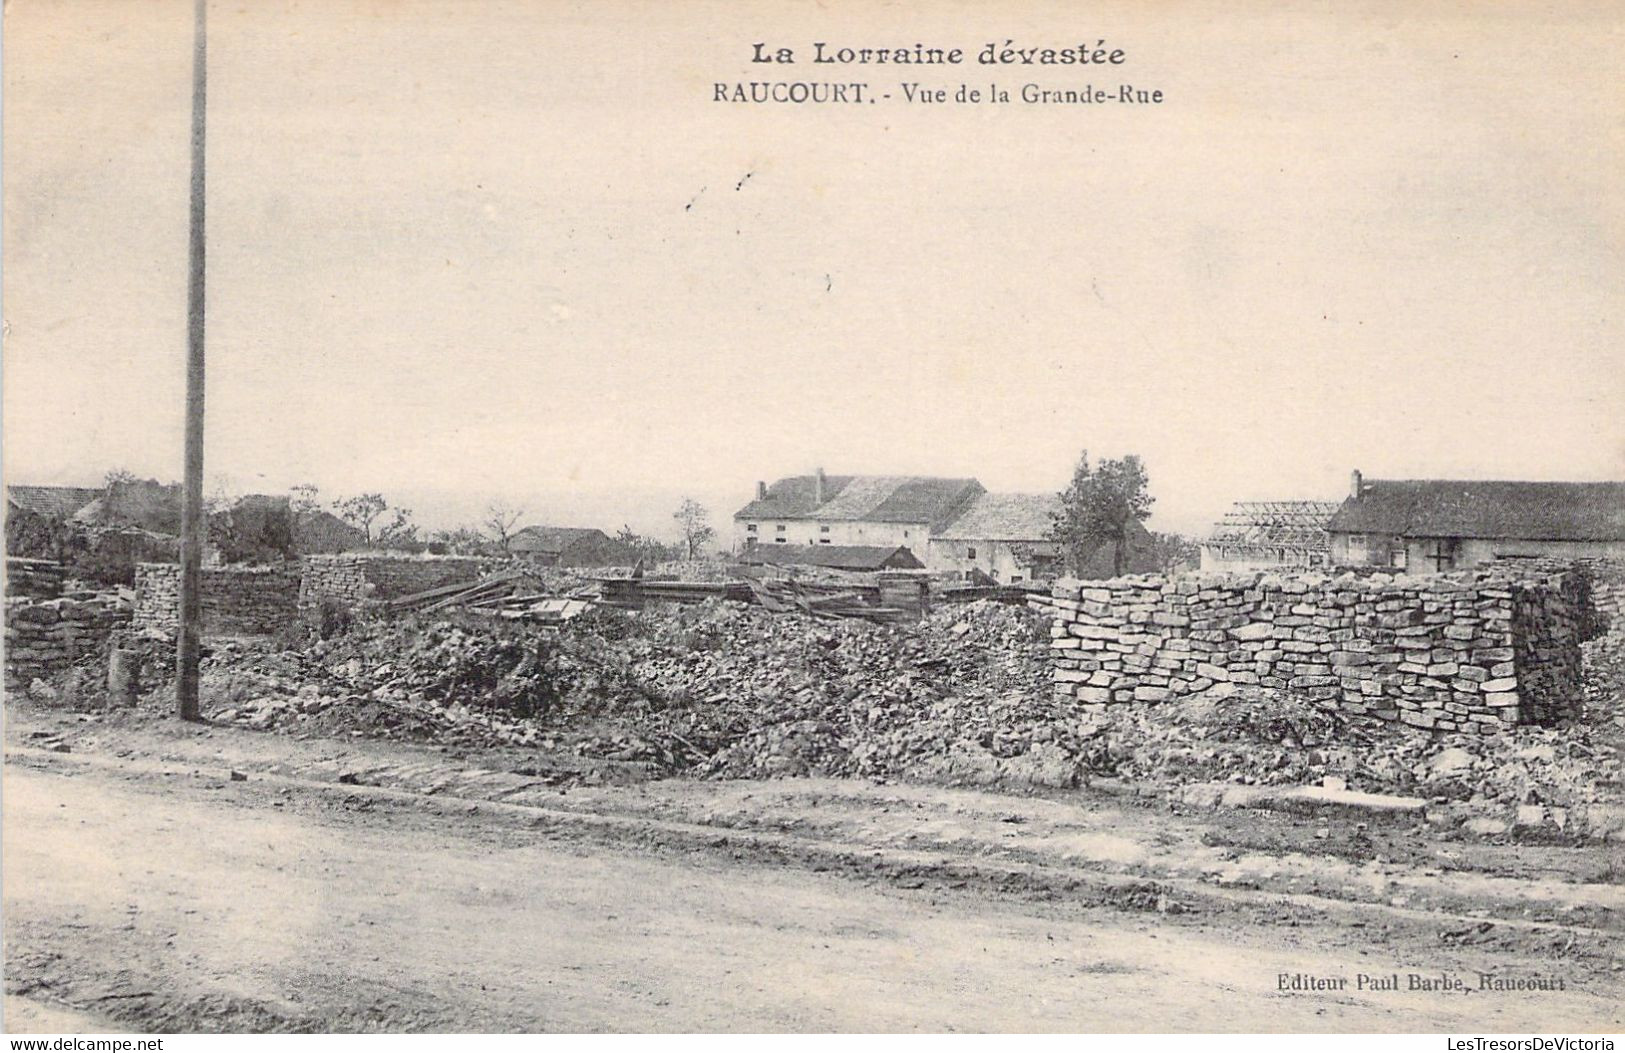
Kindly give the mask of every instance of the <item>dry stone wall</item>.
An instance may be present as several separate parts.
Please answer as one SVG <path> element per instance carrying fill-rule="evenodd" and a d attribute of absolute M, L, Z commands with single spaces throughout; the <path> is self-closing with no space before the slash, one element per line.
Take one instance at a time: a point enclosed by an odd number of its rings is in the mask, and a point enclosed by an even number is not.
<path fill-rule="evenodd" d="M 5 595 L 10 596 L 25 596 L 39 599 L 54 598 L 62 593 L 65 575 L 65 569 L 61 563 L 53 560 L 16 557 L 7 557 L 5 565 Z"/>
<path fill-rule="evenodd" d="M 388 600 L 447 585 L 475 581 L 510 561 L 477 557 L 443 556 L 414 557 L 377 553 L 351 553 L 331 556 L 311 556 L 304 559 L 298 602 L 302 609 L 313 609 L 324 599 L 335 600 L 350 609 L 369 602 Z"/>
<path fill-rule="evenodd" d="M 69 596 L 41 600 L 25 597 L 7 598 L 5 610 L 5 684 L 8 690 L 26 689 L 36 678 L 48 678 L 66 670 L 81 658 L 104 651 L 110 636 L 130 623 L 132 611 L 114 594 L 73 594 Z"/>
<path fill-rule="evenodd" d="M 201 604 L 202 632 L 208 635 L 261 635 L 275 633 L 297 619 L 300 578 L 296 571 L 286 568 L 219 567 L 201 569 Z M 135 627 L 173 634 L 178 628 L 180 569 L 176 564 L 139 564 L 136 569 Z"/>
<path fill-rule="evenodd" d="M 1611 627 L 1625 628 L 1625 560 L 1582 559 L 1575 564 L 1590 578 L 1591 601 L 1595 613 L 1597 635 Z"/>
<path fill-rule="evenodd" d="M 1261 574 L 1122 578 L 1100 581 L 1063 580 L 1054 586 L 1052 636 L 1055 690 L 1088 708 L 1127 703 L 1152 703 L 1203 691 L 1251 685 L 1298 693 L 1337 709 L 1436 730 L 1489 732 L 1518 723 L 1551 723 L 1574 715 L 1579 704 L 1580 632 L 1584 612 L 1564 578 L 1518 579 L 1502 569 L 1436 576 Z"/>

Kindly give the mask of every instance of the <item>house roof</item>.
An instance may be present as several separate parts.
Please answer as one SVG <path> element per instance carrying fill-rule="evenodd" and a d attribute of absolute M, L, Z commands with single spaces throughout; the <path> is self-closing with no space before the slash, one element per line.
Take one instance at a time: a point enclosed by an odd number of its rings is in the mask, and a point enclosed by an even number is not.
<path fill-rule="evenodd" d="M 1333 533 L 1364 533 L 1414 537 L 1587 541 L 1625 541 L 1625 483 L 1410 480 L 1368 480 L 1362 486 L 1359 498 L 1348 497 L 1326 528 Z"/>
<path fill-rule="evenodd" d="M 766 544 L 759 544 L 749 548 L 738 558 L 745 564 L 802 565 L 851 570 L 916 569 L 925 565 L 906 547 Z"/>
<path fill-rule="evenodd" d="M 165 484 L 149 479 L 121 482 L 101 492 L 96 499 L 78 510 L 73 517 L 77 522 L 99 526 L 133 526 L 160 534 L 175 534 L 179 533 L 182 511 L 182 488 L 180 484 Z"/>
<path fill-rule="evenodd" d="M 1062 507 L 1058 494 L 990 493 L 984 492 L 977 496 L 963 512 L 933 539 L 960 540 L 1042 541 L 1051 533 L 1055 514 Z"/>
<path fill-rule="evenodd" d="M 295 515 L 293 529 L 295 550 L 304 553 L 321 553 L 340 552 L 364 544 L 366 535 L 363 530 L 322 509 L 301 511 Z"/>
<path fill-rule="evenodd" d="M 510 551 L 561 553 L 571 545 L 584 539 L 609 540 L 602 530 L 595 528 L 532 526 L 521 529 L 509 537 L 508 547 Z"/>
<path fill-rule="evenodd" d="M 825 476 L 823 503 L 816 501 L 817 476 L 808 475 L 782 478 L 768 488 L 766 497 L 755 500 L 738 511 L 735 518 L 758 519 L 810 519 L 822 521 L 856 521 L 929 524 L 936 529 L 950 520 L 983 488 L 976 479 L 909 476 Z"/>
<path fill-rule="evenodd" d="M 18 509 L 53 518 L 64 519 L 69 518 L 89 504 L 100 497 L 103 491 L 97 488 L 53 486 L 7 485 L 6 490 L 7 502 Z"/>
<path fill-rule="evenodd" d="M 815 500 L 816 475 L 804 475 L 782 478 L 768 487 L 766 496 L 753 501 L 735 513 L 737 518 L 805 519 L 819 503 Z M 825 502 L 840 494 L 852 480 L 853 476 L 825 476 Z"/>

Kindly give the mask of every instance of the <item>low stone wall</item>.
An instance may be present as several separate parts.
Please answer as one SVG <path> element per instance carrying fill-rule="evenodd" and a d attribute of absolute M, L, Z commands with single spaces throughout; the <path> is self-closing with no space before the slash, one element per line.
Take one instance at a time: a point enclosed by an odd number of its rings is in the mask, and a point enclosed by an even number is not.
<path fill-rule="evenodd" d="M 480 557 L 442 556 L 413 557 L 381 553 L 352 553 L 330 556 L 312 556 L 304 558 L 298 597 L 300 609 L 313 609 L 324 599 L 334 600 L 353 609 L 368 602 L 384 601 L 447 585 L 475 581 L 512 561 Z"/>
<path fill-rule="evenodd" d="M 1600 559 L 1581 559 L 1576 563 L 1590 575 L 1591 599 L 1596 615 L 1598 632 L 1604 632 L 1610 627 L 1625 627 L 1625 561 Z"/>
<path fill-rule="evenodd" d="M 30 597 L 39 599 L 54 598 L 61 594 L 65 576 L 65 569 L 61 563 L 53 560 L 16 557 L 7 557 L 5 564 L 5 595 Z"/>
<path fill-rule="evenodd" d="M 5 684 L 8 690 L 24 690 L 37 678 L 48 678 L 66 670 L 83 657 L 103 651 L 110 636 L 130 623 L 132 611 L 112 593 L 39 600 L 20 597 L 7 599 L 5 607 Z"/>
<path fill-rule="evenodd" d="M 1352 714 L 1366 714 L 1431 730 L 1486 731 L 1520 723 L 1549 723 L 1575 715 L 1579 706 L 1580 630 L 1586 611 L 1574 600 L 1575 583 L 1548 573 L 1526 580 L 1500 569 L 1431 576 L 1264 574 L 1121 578 L 1095 582 L 1061 581 L 1053 589 L 1052 637 L 1056 691 L 1088 708 L 1130 702 L 1154 702 L 1229 685 L 1255 685 L 1297 693 Z"/>
<path fill-rule="evenodd" d="M 263 635 L 275 633 L 298 618 L 299 574 L 290 568 L 217 567 L 201 570 L 201 631 L 206 635 Z M 136 569 L 136 604 L 133 624 L 139 629 L 154 629 L 172 635 L 178 627 L 179 609 L 180 569 L 176 564 L 139 564 Z"/>

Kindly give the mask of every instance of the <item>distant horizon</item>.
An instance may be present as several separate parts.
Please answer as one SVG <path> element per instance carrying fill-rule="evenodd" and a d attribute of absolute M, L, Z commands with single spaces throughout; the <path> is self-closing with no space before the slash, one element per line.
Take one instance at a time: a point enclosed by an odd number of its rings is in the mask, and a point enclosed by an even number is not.
<path fill-rule="evenodd" d="M 659 540 L 672 540 L 680 535 L 670 516 L 681 499 L 692 496 L 707 509 L 721 541 L 725 542 L 735 512 L 754 498 L 756 479 L 744 487 L 580 488 L 569 491 L 479 494 L 407 488 L 394 492 L 361 488 L 341 492 L 318 486 L 319 504 L 329 511 L 335 499 L 363 492 L 381 492 L 392 507 L 407 507 L 424 533 L 465 527 L 479 528 L 483 512 L 495 500 L 525 511 L 515 529 L 533 525 L 595 527 L 612 534 L 624 527 Z M 1168 516 L 1159 517 L 1154 504 L 1147 528 L 1199 540 L 1206 537 L 1234 502 L 1315 500 L 1339 503 L 1348 495 L 1348 477 L 1338 492 L 1315 494 L 1264 494 L 1235 497 L 1193 527 L 1176 526 Z M 5 485 L 35 485 L 101 488 L 105 481 L 106 471 L 92 479 L 82 474 L 61 479 L 5 478 Z M 1625 479 L 1502 479 L 1483 476 L 1451 476 L 1466 482 L 1621 482 Z M 235 497 L 259 494 L 283 496 L 296 485 L 239 488 L 227 481 L 226 492 Z M 180 480 L 118 464 L 107 470 L 127 470 L 139 478 L 174 486 Z M 1378 476 L 1361 469 L 1365 482 L 1402 481 L 1408 478 L 1447 478 L 1440 476 Z M 1065 485 L 1049 490 L 1016 491 L 991 485 L 979 479 L 991 492 L 1061 493 Z M 779 478 L 813 474 L 815 467 L 759 480 L 771 484 Z M 853 472 L 825 469 L 831 475 L 870 475 L 906 473 Z M 221 481 L 217 476 L 205 494 L 217 493 Z M 1159 497 L 1153 477 L 1151 493 Z"/>

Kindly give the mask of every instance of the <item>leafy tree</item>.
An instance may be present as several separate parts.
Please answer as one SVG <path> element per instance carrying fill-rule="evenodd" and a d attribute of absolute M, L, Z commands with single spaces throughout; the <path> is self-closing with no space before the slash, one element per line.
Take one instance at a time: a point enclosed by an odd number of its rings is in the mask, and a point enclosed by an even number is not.
<path fill-rule="evenodd" d="M 419 526 L 413 521 L 413 512 L 409 509 L 397 507 L 392 510 L 392 517 L 388 523 L 379 530 L 377 540 L 380 545 L 401 549 L 418 548 L 422 543 L 419 538 Z"/>
<path fill-rule="evenodd" d="M 137 482 L 138 478 L 133 472 L 125 468 L 116 467 L 107 471 L 104 477 L 104 488 L 111 489 Z"/>
<path fill-rule="evenodd" d="M 1113 575 L 1121 575 L 1126 564 L 1129 523 L 1149 518 L 1153 498 L 1147 493 L 1148 477 L 1139 456 L 1129 454 L 1120 459 L 1106 459 L 1092 466 L 1086 449 L 1080 458 L 1070 485 L 1060 496 L 1062 505 L 1055 516 L 1049 539 L 1057 544 L 1071 573 L 1080 574 L 1101 545 L 1112 544 Z"/>
<path fill-rule="evenodd" d="M 702 548 L 714 540 L 716 533 L 714 529 L 709 523 L 709 512 L 694 499 L 685 497 L 672 517 L 679 523 L 687 559 L 695 559 Z"/>
<path fill-rule="evenodd" d="M 279 500 L 250 500 L 238 499 L 217 510 L 210 512 L 207 517 L 209 539 L 228 564 L 267 564 L 292 558 L 295 553 L 293 516 L 288 504 Z"/>
<path fill-rule="evenodd" d="M 321 508 L 318 498 L 318 488 L 315 484 L 306 482 L 290 487 L 290 508 L 295 515 L 303 515 L 315 512 Z"/>
<path fill-rule="evenodd" d="M 614 541 L 628 553 L 633 562 L 640 560 L 648 564 L 661 563 L 681 555 L 674 547 L 649 537 L 638 534 L 625 524 L 614 537 Z"/>
<path fill-rule="evenodd" d="M 488 543 L 486 536 L 479 530 L 468 526 L 462 526 L 454 529 L 437 531 L 430 536 L 431 548 L 437 546 L 445 552 L 458 555 L 482 555 L 487 551 Z"/>
<path fill-rule="evenodd" d="M 365 493 L 360 495 L 334 500 L 333 507 L 342 520 L 362 531 L 369 546 L 374 542 L 373 524 L 389 507 L 383 496 L 378 493 Z"/>
<path fill-rule="evenodd" d="M 509 544 L 515 527 L 526 512 L 523 507 L 509 504 L 500 500 L 493 500 L 487 507 L 482 526 L 488 536 L 499 545 L 504 554 L 509 551 Z"/>

